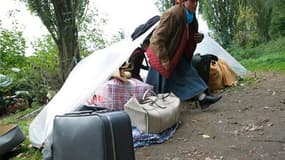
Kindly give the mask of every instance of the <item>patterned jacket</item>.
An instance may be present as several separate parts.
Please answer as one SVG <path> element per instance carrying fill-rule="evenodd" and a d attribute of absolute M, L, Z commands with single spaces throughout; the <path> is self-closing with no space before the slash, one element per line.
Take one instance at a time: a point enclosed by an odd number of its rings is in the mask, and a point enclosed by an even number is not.
<path fill-rule="evenodd" d="M 163 13 L 160 19 L 160 23 L 159 24 L 154 31 L 150 41 L 150 46 L 152 49 L 154 53 L 161 63 L 162 62 L 169 61 L 173 56 L 175 54 L 178 47 L 184 30 L 186 25 L 186 17 L 183 4 L 177 4 L 169 9 Z M 192 57 L 193 53 L 196 48 L 196 44 L 194 41 L 194 33 L 198 32 L 198 24 L 196 18 L 194 14 L 194 21 L 186 28 L 188 29 L 187 36 L 188 43 L 186 48 L 185 49 L 185 53 L 188 57 L 190 60 Z"/>

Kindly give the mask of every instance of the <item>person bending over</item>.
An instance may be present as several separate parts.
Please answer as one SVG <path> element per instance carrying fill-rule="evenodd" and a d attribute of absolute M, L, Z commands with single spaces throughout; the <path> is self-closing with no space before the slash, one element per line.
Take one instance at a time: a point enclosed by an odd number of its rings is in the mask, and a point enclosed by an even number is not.
<path fill-rule="evenodd" d="M 150 40 L 150 44 L 147 50 L 147 54 L 151 66 L 147 76 L 146 82 L 154 86 L 154 91 L 157 93 L 173 92 L 177 96 L 183 101 L 195 98 L 199 99 L 199 103 L 202 110 L 206 109 L 212 104 L 221 99 L 221 96 L 216 96 L 208 95 L 206 91 L 208 87 L 199 75 L 196 69 L 192 65 L 191 60 L 197 44 L 203 40 L 204 36 L 198 32 L 198 24 L 195 13 L 198 4 L 198 0 L 181 0 L 183 1 L 173 6 L 164 12 L 160 18 L 160 21 L 153 33 Z"/>
<path fill-rule="evenodd" d="M 129 63 L 130 63 L 133 65 L 133 69 L 131 71 L 132 78 L 135 78 L 141 81 L 143 81 L 143 80 L 140 75 L 140 69 L 148 70 L 149 68 L 147 61 L 146 61 L 146 65 L 147 66 L 143 65 L 143 60 L 146 60 L 145 54 L 145 52 L 149 45 L 149 39 L 145 39 L 141 45 L 141 46 L 136 48 L 132 53 L 129 59 Z"/>

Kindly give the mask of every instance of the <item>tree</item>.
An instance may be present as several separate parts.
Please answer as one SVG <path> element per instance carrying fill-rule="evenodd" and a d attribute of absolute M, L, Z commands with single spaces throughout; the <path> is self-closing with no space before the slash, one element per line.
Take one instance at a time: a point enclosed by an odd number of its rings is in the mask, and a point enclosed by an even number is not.
<path fill-rule="evenodd" d="M 252 0 L 250 1 L 246 0 L 242 0 L 243 3 L 241 4 L 243 8 L 247 7 L 248 8 L 256 15 L 254 19 L 256 22 L 256 23 L 254 27 L 254 33 L 255 31 L 258 35 L 259 43 L 265 42 L 269 40 L 270 39 L 269 34 L 269 30 L 272 8 L 272 1 L 276 1 L 274 0 Z"/>
<path fill-rule="evenodd" d="M 256 20 L 257 14 L 251 8 L 247 6 L 239 5 L 240 9 L 239 10 L 239 14 L 237 15 L 238 19 L 237 20 L 237 24 L 235 28 L 236 32 L 235 31 L 234 41 L 239 46 L 243 48 L 248 47 L 252 47 L 256 46 L 259 40 L 257 30 L 257 24 Z"/>
<path fill-rule="evenodd" d="M 175 4 L 175 0 L 156 0 L 155 4 L 158 8 L 160 12 L 162 12 L 169 8 Z"/>
<path fill-rule="evenodd" d="M 237 22 L 238 6 L 238 1 L 234 0 L 235 1 L 222 0 L 224 1 L 216 0 L 201 0 L 200 2 L 199 0 L 202 9 L 202 13 L 203 17 L 207 22 L 209 29 L 213 30 L 214 36 L 215 39 L 219 41 L 222 45 L 224 48 L 230 47 L 231 43 L 232 43 L 235 32 L 234 26 L 235 27 Z"/>
<path fill-rule="evenodd" d="M 50 35 L 48 35 L 43 37 L 36 40 L 32 44 L 35 51 L 32 56 L 26 57 L 27 65 L 21 69 L 26 72 L 26 79 L 28 79 L 28 83 L 25 84 L 29 89 L 30 94 L 34 97 L 33 99 L 41 104 L 47 102 L 47 96 L 48 92 L 53 91 L 58 91 L 62 85 L 60 77 L 60 71 L 58 54 L 58 49 L 55 43 Z"/>
<path fill-rule="evenodd" d="M 64 81 L 67 77 L 70 72 L 76 64 L 80 59 L 79 47 L 78 36 L 78 25 L 82 22 L 89 0 L 22 0 L 27 2 L 30 9 L 38 15 L 47 29 L 50 33 L 58 48 L 59 53 L 60 65 L 62 80 Z"/>
<path fill-rule="evenodd" d="M 14 91 L 19 90 L 23 90 L 25 83 L 24 71 L 21 69 L 26 65 L 27 61 L 25 55 L 25 39 L 24 39 L 21 31 L 4 29 L 0 27 L 0 74 L 3 78 L 3 75 L 8 77 L 11 83 L 8 85 L 4 87 L 0 87 L 0 97 L 5 95 L 9 95 L 13 94 Z M 0 78 L 0 83 L 2 79 Z"/>
<path fill-rule="evenodd" d="M 273 5 L 272 14 L 272 18 L 270 22 L 270 27 L 269 31 L 271 38 L 275 39 L 277 38 L 284 37 L 285 35 L 285 12 L 284 8 L 283 8 L 285 4 L 285 0 L 275 0 L 273 3 L 272 1 Z"/>
<path fill-rule="evenodd" d="M 126 37 L 126 35 L 125 31 L 121 28 L 120 27 L 117 33 L 117 34 L 114 35 L 113 34 L 109 43 L 112 44 L 118 42 Z"/>
<path fill-rule="evenodd" d="M 108 21 L 102 13 L 99 13 L 98 9 L 95 6 L 97 5 L 93 2 L 95 1 L 89 1 L 89 6 L 83 21 L 80 24 L 78 30 L 79 28 L 78 38 L 79 36 L 79 46 L 81 58 L 87 56 L 92 53 L 96 50 L 101 49 L 107 46 L 108 44 L 107 40 L 103 37 L 105 36 L 102 28 L 106 25 Z"/>
<path fill-rule="evenodd" d="M 25 61 L 25 55 L 24 57 L 25 51 L 25 40 L 23 37 L 22 32 L 14 30 L 9 30 L 0 28 L 0 73 L 7 74 L 11 73 L 11 68 L 20 68 L 24 65 Z"/>

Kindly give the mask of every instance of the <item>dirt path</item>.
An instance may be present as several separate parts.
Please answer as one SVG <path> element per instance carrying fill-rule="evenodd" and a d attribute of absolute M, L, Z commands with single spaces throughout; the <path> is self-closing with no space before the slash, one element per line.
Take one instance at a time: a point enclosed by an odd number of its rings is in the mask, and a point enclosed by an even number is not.
<path fill-rule="evenodd" d="M 215 104 L 206 112 L 201 112 L 197 109 L 191 109 L 191 104 L 184 102 L 183 104 L 182 123 L 172 138 L 165 143 L 136 149 L 136 160 L 227 160 L 285 160 L 285 74 L 263 73 L 259 73 L 251 76 L 258 80 L 253 83 L 245 83 L 241 82 L 241 86 L 230 88 L 222 92 L 223 97 L 221 101 Z"/>

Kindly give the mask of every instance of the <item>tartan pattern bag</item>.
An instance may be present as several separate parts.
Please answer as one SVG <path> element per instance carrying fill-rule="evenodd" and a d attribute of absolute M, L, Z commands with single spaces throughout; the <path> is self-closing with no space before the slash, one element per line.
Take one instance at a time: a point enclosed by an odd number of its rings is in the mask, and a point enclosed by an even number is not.
<path fill-rule="evenodd" d="M 154 87 L 150 85 L 140 81 L 134 78 L 128 79 L 128 82 L 123 82 L 115 78 L 108 81 L 100 87 L 95 91 L 95 95 L 88 101 L 88 105 L 95 105 L 99 107 L 110 108 L 108 109 L 115 110 L 123 110 L 123 107 L 126 102 L 130 99 L 130 97 L 134 96 L 138 99 L 141 99 L 146 90 L 151 89 Z"/>

